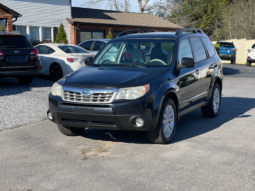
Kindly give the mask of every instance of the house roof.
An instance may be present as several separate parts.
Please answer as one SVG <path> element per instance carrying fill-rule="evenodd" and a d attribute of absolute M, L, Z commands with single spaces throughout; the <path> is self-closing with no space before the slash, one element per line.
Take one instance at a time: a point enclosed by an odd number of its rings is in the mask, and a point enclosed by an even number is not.
<path fill-rule="evenodd" d="M 184 28 L 161 18 L 151 14 L 145 14 L 129 12 L 125 12 L 106 10 L 95 9 L 85 8 L 72 7 L 72 18 L 67 18 L 67 21 L 72 24 L 75 23 L 82 23 L 100 25 L 110 25 L 125 26 L 129 26 L 134 27 L 134 26 L 146 28 L 154 28 L 171 29 Z"/>
<path fill-rule="evenodd" d="M 13 17 L 19 17 L 23 16 L 19 13 L 15 11 L 4 5 L 0 3 L 0 8 L 2 8 L 8 11 L 12 16 Z"/>

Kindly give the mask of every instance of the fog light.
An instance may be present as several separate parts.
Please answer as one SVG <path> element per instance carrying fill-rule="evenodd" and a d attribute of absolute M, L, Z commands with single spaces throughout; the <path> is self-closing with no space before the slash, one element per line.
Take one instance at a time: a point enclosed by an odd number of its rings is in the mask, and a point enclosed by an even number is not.
<path fill-rule="evenodd" d="M 136 117 L 135 123 L 137 127 L 142 127 L 144 124 L 144 120 L 143 119 L 138 117 L 137 119 Z"/>
<path fill-rule="evenodd" d="M 48 117 L 52 122 L 53 118 L 53 114 L 50 112 L 48 112 Z"/>

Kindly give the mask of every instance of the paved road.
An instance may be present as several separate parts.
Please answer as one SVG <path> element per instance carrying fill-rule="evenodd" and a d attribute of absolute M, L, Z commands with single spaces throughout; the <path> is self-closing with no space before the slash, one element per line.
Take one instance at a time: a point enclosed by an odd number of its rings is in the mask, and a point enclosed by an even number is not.
<path fill-rule="evenodd" d="M 178 125 L 177 133 L 171 145 L 155 145 L 150 143 L 145 133 L 141 132 L 120 132 L 100 130 L 86 130 L 82 136 L 76 137 L 67 137 L 60 134 L 54 124 L 46 120 L 19 128 L 0 132 L 0 179 L 0 191 L 17 190 L 25 191 L 30 190 L 36 191 L 41 190 L 122 190 L 190 190 L 245 190 L 250 191 L 255 190 L 255 116 L 255 97 L 254 78 L 247 77 L 244 66 L 235 66 L 227 65 L 223 70 L 229 72 L 225 77 L 221 113 L 216 119 L 204 119 L 199 109 L 183 117 Z M 116 140 L 111 139 L 105 132 L 111 132 Z M 230 71 L 236 71 L 234 75 Z"/>

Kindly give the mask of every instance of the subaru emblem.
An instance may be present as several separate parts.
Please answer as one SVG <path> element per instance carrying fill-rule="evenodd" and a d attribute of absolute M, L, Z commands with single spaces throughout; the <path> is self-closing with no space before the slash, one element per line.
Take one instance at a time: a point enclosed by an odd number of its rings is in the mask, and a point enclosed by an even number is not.
<path fill-rule="evenodd" d="M 19 51 L 17 50 L 15 51 L 13 52 L 15 53 L 19 53 Z"/>
<path fill-rule="evenodd" d="M 82 90 L 81 94 L 82 92 L 82 95 L 91 95 L 92 93 L 93 92 L 89 89 L 86 89 Z"/>

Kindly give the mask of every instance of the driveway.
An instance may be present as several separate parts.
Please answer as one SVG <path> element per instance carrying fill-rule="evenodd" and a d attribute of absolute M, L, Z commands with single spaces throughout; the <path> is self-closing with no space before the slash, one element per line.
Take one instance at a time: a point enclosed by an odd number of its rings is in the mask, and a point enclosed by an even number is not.
<path fill-rule="evenodd" d="M 255 68 L 236 65 L 224 65 L 225 80 L 224 78 L 222 105 L 220 115 L 214 119 L 204 119 L 199 109 L 182 117 L 179 123 L 175 138 L 171 144 L 165 145 L 153 145 L 149 141 L 145 132 L 132 132 L 100 130 L 86 130 L 80 137 L 66 137 L 59 133 L 56 125 L 47 120 L 10 130 L 0 132 L 0 178 L 0 191 L 17 190 L 25 191 L 50 190 L 147 190 L 237 190 L 255 190 L 255 116 L 255 90 L 254 86 L 255 74 Z M 115 139 L 110 138 L 107 132 L 111 133 Z"/>

